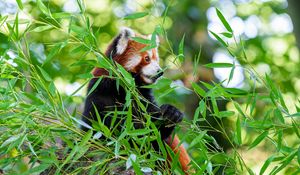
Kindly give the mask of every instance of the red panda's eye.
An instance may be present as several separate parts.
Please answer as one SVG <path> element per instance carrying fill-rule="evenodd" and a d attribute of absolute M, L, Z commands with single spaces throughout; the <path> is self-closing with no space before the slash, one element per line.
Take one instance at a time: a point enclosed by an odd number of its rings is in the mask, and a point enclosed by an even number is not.
<path fill-rule="evenodd" d="M 151 60 L 149 56 L 146 56 L 145 59 L 146 62 L 150 62 Z"/>

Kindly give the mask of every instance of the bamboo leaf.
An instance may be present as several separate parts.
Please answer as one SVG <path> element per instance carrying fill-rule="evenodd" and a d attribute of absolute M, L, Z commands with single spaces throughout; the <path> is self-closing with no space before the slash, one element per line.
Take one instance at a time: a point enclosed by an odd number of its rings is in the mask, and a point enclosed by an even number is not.
<path fill-rule="evenodd" d="M 7 20 L 8 16 L 2 16 L 4 17 L 0 17 L 0 27 L 3 25 L 6 20 Z"/>
<path fill-rule="evenodd" d="M 297 153 L 296 149 L 295 151 L 292 152 L 285 158 L 284 159 L 280 164 L 282 165 L 280 166 L 273 170 L 276 170 L 272 172 L 271 175 L 275 175 L 276 174 L 282 170 L 288 166 L 286 165 L 289 165 L 292 160 L 293 160 Z"/>
<path fill-rule="evenodd" d="M 21 0 L 16 0 L 19 8 L 22 10 L 23 10 L 23 5 Z"/>
<path fill-rule="evenodd" d="M 53 80 L 52 79 L 48 73 L 42 68 L 38 66 L 37 66 L 39 69 L 41 73 L 45 80 L 49 82 Z"/>
<path fill-rule="evenodd" d="M 156 44 L 153 44 L 149 45 L 140 50 L 140 52 L 144 52 L 145 51 L 150 50 L 157 47 L 157 45 Z"/>
<path fill-rule="evenodd" d="M 55 55 L 59 53 L 61 50 L 61 49 L 65 47 L 67 43 L 65 42 L 61 42 L 63 43 L 54 44 L 56 45 L 52 48 L 47 56 L 47 57 L 43 64 L 44 65 L 48 63 L 53 59 Z"/>
<path fill-rule="evenodd" d="M 185 36 L 184 34 L 181 40 L 179 45 L 178 58 L 181 63 L 184 61 L 184 56 L 185 58 L 184 53 L 184 44 Z"/>
<path fill-rule="evenodd" d="M 193 88 L 196 93 L 203 97 L 207 96 L 206 95 L 206 92 L 197 84 L 193 82 L 192 85 Z"/>
<path fill-rule="evenodd" d="M 266 131 L 264 132 L 257 137 L 252 143 L 249 147 L 249 149 L 253 148 L 254 147 L 260 143 L 260 142 L 268 136 L 268 131 Z"/>
<path fill-rule="evenodd" d="M 131 39 L 139 43 L 146 44 L 150 44 L 153 42 L 150 40 L 139 37 L 132 37 Z"/>
<path fill-rule="evenodd" d="M 223 45 L 223 46 L 227 48 L 228 46 L 228 45 L 220 36 L 215 33 L 211 31 L 208 31 Z"/>
<path fill-rule="evenodd" d="M 286 116 L 289 117 L 300 117 L 300 112 L 299 112 L 292 114 Z"/>
<path fill-rule="evenodd" d="M 222 118 L 226 118 L 234 115 L 236 113 L 233 111 L 222 111 L 217 114 L 219 115 L 216 115 L 217 117 Z"/>
<path fill-rule="evenodd" d="M 71 14 L 66 12 L 62 12 L 58 13 L 52 13 L 52 17 L 55 18 L 59 19 L 60 18 L 67 18 L 71 17 Z"/>
<path fill-rule="evenodd" d="M 235 102 L 233 102 L 235 107 L 242 116 L 246 118 L 246 116 L 242 110 L 240 106 L 237 102 L 233 101 Z"/>
<path fill-rule="evenodd" d="M 267 159 L 264 163 L 259 173 L 261 175 L 264 173 L 267 168 L 272 162 L 275 156 L 273 155 Z"/>
<path fill-rule="evenodd" d="M 237 141 L 240 146 L 242 144 L 241 131 L 241 124 L 240 119 L 241 118 L 237 117 L 236 125 L 236 129 Z"/>
<path fill-rule="evenodd" d="M 228 38 L 232 38 L 233 34 L 229 32 L 224 32 L 220 33 L 220 34 Z"/>
<path fill-rule="evenodd" d="M 35 32 L 42 32 L 53 28 L 53 26 L 47 25 L 43 26 L 39 26 L 33 29 L 32 31 Z"/>
<path fill-rule="evenodd" d="M 299 166 L 300 164 L 300 146 L 298 148 L 297 155 L 297 159 Z"/>
<path fill-rule="evenodd" d="M 206 66 L 204 67 L 213 68 L 229 68 L 235 66 L 231 63 L 210 63 L 203 66 Z"/>
<path fill-rule="evenodd" d="M 130 14 L 124 17 L 123 19 L 126 20 L 131 20 L 140 18 L 144 17 L 148 15 L 148 12 L 139 12 L 131 14 Z"/>
<path fill-rule="evenodd" d="M 217 15 L 223 24 L 225 28 L 226 28 L 228 32 L 232 33 L 233 31 L 229 24 L 219 9 L 216 8 L 216 11 Z"/>
<path fill-rule="evenodd" d="M 36 3 L 37 1 L 37 5 L 38 7 L 42 12 L 43 13 L 48 16 L 50 15 L 50 14 L 47 7 L 45 6 L 41 0 L 37 0 Z"/>

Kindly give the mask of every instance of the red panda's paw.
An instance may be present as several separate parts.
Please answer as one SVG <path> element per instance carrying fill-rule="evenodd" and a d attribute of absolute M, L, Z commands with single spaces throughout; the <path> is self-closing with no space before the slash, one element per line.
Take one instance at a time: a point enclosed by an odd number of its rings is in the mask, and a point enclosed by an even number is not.
<path fill-rule="evenodd" d="M 173 124 L 180 123 L 183 119 L 183 113 L 179 111 L 176 107 L 173 106 L 168 104 L 165 104 L 160 107 L 163 118 L 165 121 L 167 125 L 171 125 Z"/>

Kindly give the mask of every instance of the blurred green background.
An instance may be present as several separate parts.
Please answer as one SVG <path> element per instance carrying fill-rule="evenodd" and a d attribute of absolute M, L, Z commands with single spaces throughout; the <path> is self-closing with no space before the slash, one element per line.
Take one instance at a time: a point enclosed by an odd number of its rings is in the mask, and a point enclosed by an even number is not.
<path fill-rule="evenodd" d="M 299 20 L 300 14 L 300 1 L 292 0 L 210 0 L 197 0 L 176 1 L 158 0 L 154 1 L 148 0 L 85 0 L 86 14 L 90 20 L 92 30 L 99 44 L 98 48 L 103 52 L 122 26 L 127 26 L 142 34 L 151 34 L 155 29 L 157 25 L 162 25 L 167 32 L 168 39 L 161 37 L 161 44 L 159 50 L 162 66 L 168 68 L 164 76 L 173 80 L 173 84 L 181 87 L 167 94 L 163 88 L 155 90 L 155 95 L 161 103 L 172 103 L 184 111 L 188 120 L 193 118 L 195 110 L 198 106 L 199 100 L 196 95 L 185 88 L 191 88 L 191 82 L 223 82 L 222 86 L 238 88 L 248 91 L 253 90 L 258 93 L 256 107 L 252 116 L 258 120 L 265 116 L 269 109 L 268 102 L 263 98 L 268 94 L 253 74 L 253 69 L 260 75 L 268 74 L 283 93 L 283 97 L 291 114 L 298 111 L 300 87 L 300 59 L 299 55 L 300 37 L 300 24 Z M 96 59 L 87 53 L 83 46 L 75 42 L 66 44 L 67 36 L 57 29 L 50 28 L 41 30 L 36 30 L 27 35 L 30 51 L 34 64 L 43 65 L 44 68 L 54 80 L 55 85 L 61 94 L 70 95 L 86 81 L 85 75 L 94 68 L 88 63 Z M 8 16 L 8 21 L 13 21 L 17 12 L 20 20 L 20 30 L 25 29 L 27 25 L 36 20 L 45 21 L 45 15 L 39 10 L 35 1 L 23 0 L 23 10 L 19 12 L 17 2 L 9 0 L 0 0 L 0 16 Z M 219 33 L 226 31 L 216 14 L 215 8 L 220 9 L 230 24 L 236 37 L 227 40 L 230 47 L 234 47 L 234 38 L 237 43 L 243 43 L 247 57 L 247 62 L 239 57 L 232 57 L 215 39 L 208 31 Z M 249 151 L 243 146 L 239 148 L 245 161 L 254 172 L 258 172 L 264 162 L 272 153 L 274 149 L 271 142 L 264 142 L 257 148 Z M 22 68 L 20 63 L 15 60 L 17 54 L 11 49 L 11 42 L 8 38 L 6 26 L 0 26 L 0 58 L 15 67 Z M 52 13 L 65 12 L 76 14 L 80 12 L 75 0 L 53 0 L 44 2 Z M 78 111 L 82 111 L 86 90 L 82 89 L 71 98 L 66 105 L 72 112 L 76 107 Z M 210 69 L 200 65 L 211 63 L 225 62 L 238 64 L 234 72 L 232 80 L 228 83 L 226 80 L 230 75 L 231 68 L 218 68 Z M 286 129 L 284 143 L 294 146 L 299 145 L 299 140 L 292 129 Z M 122 20 L 126 15 L 146 10 L 151 15 L 135 20 Z M 185 35 L 184 50 L 185 62 L 174 61 L 179 48 L 179 43 Z M 63 30 L 67 30 L 71 20 L 76 20 L 71 25 L 82 26 L 84 22 L 75 18 L 62 18 Z M 243 137 L 245 143 L 251 143 L 257 135 L 250 129 L 243 129 Z M 234 110 L 233 103 L 220 100 L 219 104 L 220 110 Z M 215 135 L 218 142 L 226 151 L 230 152 L 230 147 L 221 136 Z M 236 123 L 229 118 L 224 122 L 229 133 Z M 241 103 L 242 108 L 246 110 L 246 99 L 235 99 Z M 201 49 L 199 64 L 194 66 L 196 56 Z M 60 52 L 52 57 L 51 51 L 59 48 Z M 85 37 L 84 32 L 78 26 L 78 31 L 83 33 L 80 37 Z M 86 63 L 84 64 L 76 65 L 77 61 Z M 162 17 L 166 12 L 166 18 Z M 72 27 L 76 31 L 76 26 Z M 193 69 L 197 70 L 196 74 Z"/>

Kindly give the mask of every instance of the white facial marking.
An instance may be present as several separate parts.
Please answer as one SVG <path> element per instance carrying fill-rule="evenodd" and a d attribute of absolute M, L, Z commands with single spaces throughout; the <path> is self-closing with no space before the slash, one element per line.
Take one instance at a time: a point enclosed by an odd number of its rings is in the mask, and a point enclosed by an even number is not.
<path fill-rule="evenodd" d="M 133 69 L 135 67 L 139 64 L 141 60 L 141 56 L 139 55 L 134 55 L 130 57 L 124 66 L 127 70 Z"/>
<path fill-rule="evenodd" d="M 142 70 L 141 70 L 143 75 L 148 76 L 155 76 L 161 69 L 157 61 L 155 60 L 153 60 L 150 62 L 151 63 L 147 65 L 142 68 Z"/>

